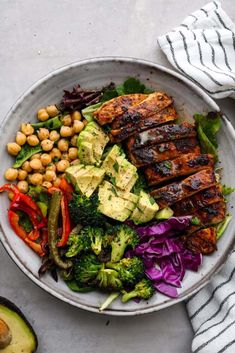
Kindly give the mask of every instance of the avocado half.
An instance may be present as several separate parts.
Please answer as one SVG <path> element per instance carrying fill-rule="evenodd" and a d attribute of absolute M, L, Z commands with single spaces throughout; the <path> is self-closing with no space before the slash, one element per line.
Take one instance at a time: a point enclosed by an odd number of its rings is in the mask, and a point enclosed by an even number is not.
<path fill-rule="evenodd" d="M 38 343 L 37 337 L 32 327 L 24 315 L 18 307 L 14 304 L 5 298 L 0 297 L 0 353 L 32 353 L 36 352 L 37 347 Z"/>

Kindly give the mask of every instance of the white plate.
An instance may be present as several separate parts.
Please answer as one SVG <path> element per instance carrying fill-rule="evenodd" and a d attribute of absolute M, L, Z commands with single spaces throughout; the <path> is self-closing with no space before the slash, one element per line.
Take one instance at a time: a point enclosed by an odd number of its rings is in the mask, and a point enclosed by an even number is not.
<path fill-rule="evenodd" d="M 165 91 L 174 98 L 176 108 L 180 116 L 190 119 L 195 112 L 206 113 L 212 110 L 219 111 L 219 107 L 208 95 L 189 80 L 171 70 L 150 62 L 131 58 L 108 57 L 91 59 L 71 64 L 52 72 L 32 86 L 26 93 L 22 95 L 6 116 L 1 125 L 0 138 L 0 152 L 1 168 L 0 185 L 5 183 L 3 176 L 5 169 L 12 165 L 13 160 L 6 152 L 6 144 L 14 140 L 16 132 L 23 121 L 33 122 L 36 118 L 36 113 L 39 108 L 58 102 L 62 97 L 63 89 L 71 89 L 77 82 L 83 87 L 101 87 L 111 82 L 120 83 L 130 76 L 138 77 L 146 86 L 156 90 L 161 90 Z M 9 204 L 7 195 L 2 195 L 0 219 L 1 231 L 0 238 L 5 248 L 13 260 L 26 275 L 42 288 L 56 297 L 72 305 L 94 312 L 99 312 L 99 306 L 107 296 L 98 292 L 93 292 L 85 294 L 75 293 L 69 290 L 61 279 L 57 284 L 48 274 L 40 279 L 37 272 L 41 262 L 37 255 L 15 235 L 9 225 L 6 211 Z M 188 271 L 183 281 L 183 285 L 179 292 L 179 298 L 172 299 L 157 293 L 147 302 L 143 300 L 139 303 L 131 302 L 123 304 L 118 300 L 113 303 L 109 310 L 105 311 L 106 314 L 124 316 L 147 313 L 167 307 L 185 299 L 204 286 L 222 265 L 233 248 L 234 242 L 235 210 L 228 205 L 229 211 L 233 217 L 229 226 L 218 245 L 218 250 L 212 255 L 203 258 L 203 264 L 197 273 Z M 221 162 L 220 166 L 224 167 L 223 182 L 234 187 L 235 163 L 235 132 L 230 122 L 224 116 L 222 126 L 219 136 L 219 155 Z M 231 196 L 230 204 L 234 204 L 234 196 Z"/>

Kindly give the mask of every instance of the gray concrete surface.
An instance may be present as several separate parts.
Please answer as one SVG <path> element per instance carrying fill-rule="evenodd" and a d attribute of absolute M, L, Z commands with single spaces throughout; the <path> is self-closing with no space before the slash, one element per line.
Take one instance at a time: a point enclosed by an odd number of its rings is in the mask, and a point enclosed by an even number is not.
<path fill-rule="evenodd" d="M 180 23 L 185 16 L 207 2 L 203 0 L 95 0 L 91 1 L 83 0 L 0 0 L 0 91 L 1 97 L 0 118 L 3 118 L 9 108 L 20 94 L 35 81 L 52 70 L 73 61 L 96 56 L 111 55 L 132 56 L 151 60 L 169 66 L 164 56 L 160 51 L 156 42 L 157 37 Z M 119 318 L 101 316 L 76 309 L 50 296 L 25 277 L 8 256 L 0 243 L 0 296 L 5 296 L 17 304 L 24 312 L 34 326 L 39 338 L 39 353 L 106 353 L 110 352 L 115 353 L 189 353 L 191 349 L 192 332 L 183 303 L 156 313 L 139 317 Z M 218 102 L 231 119 L 235 109 L 235 102 L 228 99 Z M 235 21 L 235 0 L 223 0 L 222 5 Z"/>

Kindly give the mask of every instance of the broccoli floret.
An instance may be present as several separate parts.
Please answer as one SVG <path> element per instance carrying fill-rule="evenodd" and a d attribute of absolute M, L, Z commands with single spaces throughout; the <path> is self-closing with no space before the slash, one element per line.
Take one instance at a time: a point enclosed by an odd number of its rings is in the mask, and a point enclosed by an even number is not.
<path fill-rule="evenodd" d="M 143 278 L 140 282 L 136 284 L 134 290 L 133 290 L 129 292 L 123 291 L 122 302 L 124 303 L 134 298 L 139 298 L 147 300 L 148 299 L 154 294 L 154 289 L 150 280 Z"/>
<path fill-rule="evenodd" d="M 109 268 L 116 270 L 119 274 L 119 277 L 122 282 L 127 285 L 132 286 L 139 282 L 144 276 L 144 267 L 143 263 L 141 259 L 137 257 L 132 257 L 134 258 L 124 258 L 117 263 L 113 263 L 111 262 L 106 263 L 106 267 Z"/>
<path fill-rule="evenodd" d="M 96 255 L 100 254 L 100 253 L 102 249 L 102 243 L 103 229 L 98 227 L 91 227 L 87 226 L 89 227 L 83 227 L 81 230 L 79 234 L 73 234 L 75 233 L 70 234 L 68 242 L 69 248 L 66 254 L 67 257 L 72 257 L 77 255 L 83 251 L 90 251 L 90 250 L 96 254 Z"/>
<path fill-rule="evenodd" d="M 118 272 L 112 269 L 106 269 L 104 264 L 103 264 L 96 278 L 97 283 L 100 288 L 103 289 L 111 291 L 119 290 L 123 288 L 122 283 L 119 277 L 119 276 Z"/>
<path fill-rule="evenodd" d="M 94 254 L 82 254 L 75 263 L 74 268 L 74 277 L 76 281 L 79 285 L 89 284 L 90 286 L 95 279 L 98 273 L 102 266 L 98 259 L 97 258 Z"/>
<path fill-rule="evenodd" d="M 137 234 L 133 229 L 128 226 L 124 224 L 121 225 L 117 226 L 116 227 L 116 234 L 112 242 L 111 243 L 111 249 L 112 247 L 111 254 L 111 262 L 117 262 L 121 260 L 127 247 L 129 246 L 133 248 L 138 244 L 139 240 L 139 238 Z"/>
<path fill-rule="evenodd" d="M 80 224 L 86 226 L 100 226 L 104 225 L 106 221 L 106 217 L 99 212 L 97 208 L 99 204 L 98 195 L 96 194 L 93 195 L 89 198 L 84 195 L 81 195 L 74 193 L 72 199 L 69 204 L 69 211 L 71 219 L 75 224 Z"/>

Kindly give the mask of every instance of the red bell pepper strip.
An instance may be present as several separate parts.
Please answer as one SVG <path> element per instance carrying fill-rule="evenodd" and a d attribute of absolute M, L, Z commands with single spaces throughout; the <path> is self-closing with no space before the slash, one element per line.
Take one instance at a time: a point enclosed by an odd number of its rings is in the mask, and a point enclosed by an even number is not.
<path fill-rule="evenodd" d="M 73 186 L 69 183 L 68 182 L 65 178 L 62 178 L 60 183 L 59 187 L 62 191 L 62 192 L 66 194 L 68 200 L 69 202 L 72 198 L 72 195 L 74 191 L 74 190 Z"/>
<path fill-rule="evenodd" d="M 34 229 L 29 233 L 28 234 L 28 238 L 33 241 L 36 241 L 40 236 L 40 231 L 38 229 Z"/>
<path fill-rule="evenodd" d="M 47 248 L 48 242 L 48 233 L 47 229 L 42 229 L 41 234 L 41 240 L 40 244 L 45 254 L 48 252 L 48 246 Z"/>
<path fill-rule="evenodd" d="M 0 188 L 0 193 L 6 191 L 10 191 L 14 193 L 15 194 L 19 194 L 20 192 L 17 187 L 13 184 L 6 184 L 1 187 Z"/>
<path fill-rule="evenodd" d="M 14 211 L 21 211 L 25 212 L 28 216 L 30 220 L 33 225 L 34 229 L 39 229 L 45 226 L 46 224 L 46 223 L 45 219 L 41 219 L 41 217 L 37 214 L 38 213 L 26 205 L 20 203 L 20 201 L 15 201 L 13 200 L 10 205 L 10 209 Z"/>
<path fill-rule="evenodd" d="M 43 257 L 45 254 L 40 244 L 36 243 L 37 242 L 31 241 L 28 237 L 26 238 L 25 239 L 25 243 L 41 257 Z"/>
<path fill-rule="evenodd" d="M 71 231 L 71 227 L 69 214 L 68 201 L 66 195 L 63 193 L 61 200 L 61 211 L 63 223 L 63 230 L 62 235 L 60 240 L 57 244 L 58 247 L 62 247 L 66 245 L 68 241 L 69 235 Z"/>
<path fill-rule="evenodd" d="M 19 225 L 19 215 L 13 211 L 11 210 L 9 210 L 8 213 L 8 218 L 11 226 L 14 231 L 21 239 L 25 240 L 27 238 L 27 234 L 25 230 Z"/>

